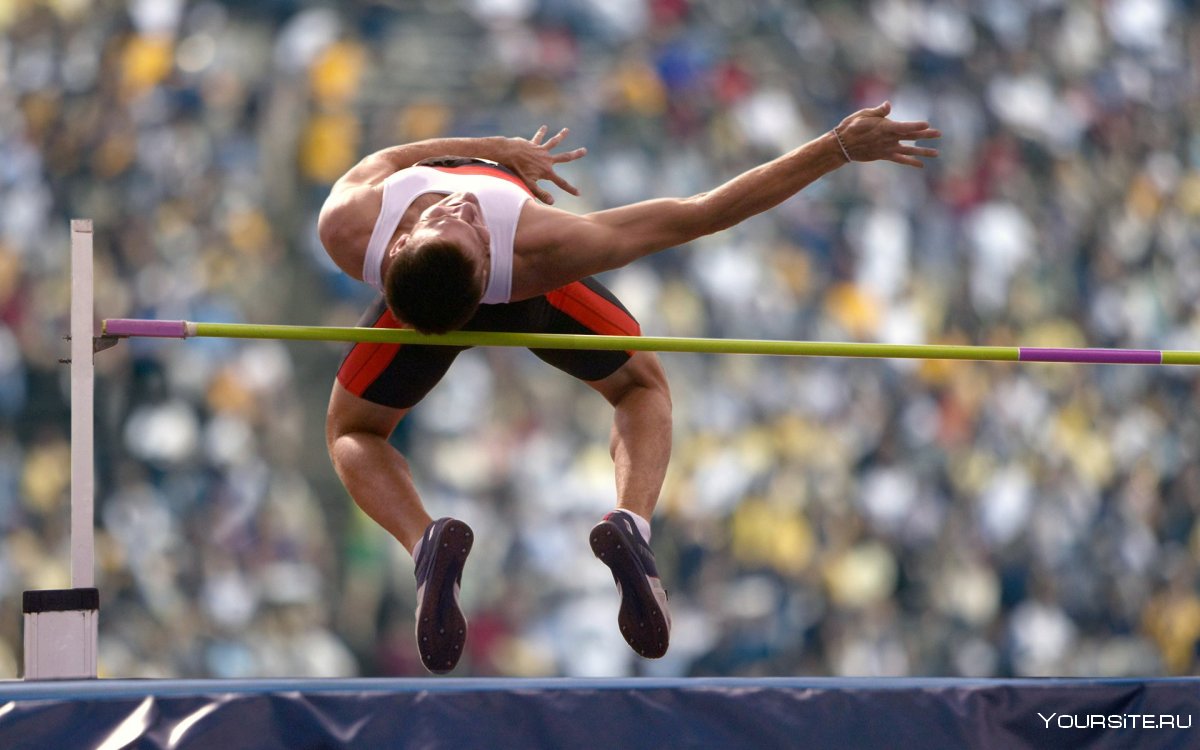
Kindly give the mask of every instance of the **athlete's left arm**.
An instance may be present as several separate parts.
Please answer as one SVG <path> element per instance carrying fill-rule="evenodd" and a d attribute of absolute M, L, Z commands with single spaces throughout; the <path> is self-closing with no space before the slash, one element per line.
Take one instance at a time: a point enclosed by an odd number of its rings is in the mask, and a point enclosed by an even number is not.
<path fill-rule="evenodd" d="M 747 171 L 709 191 L 686 198 L 654 199 L 580 216 L 533 204 L 527 205 L 521 216 L 516 239 L 526 278 L 514 279 L 514 297 L 545 286 L 548 290 L 594 274 L 623 266 L 639 258 L 728 228 L 781 203 L 817 179 L 850 162 L 884 160 L 919 168 L 923 166 L 919 157 L 937 157 L 936 149 L 907 145 L 904 141 L 932 139 L 941 135 L 925 122 L 899 122 L 888 119 L 890 104 L 886 102 L 878 107 L 861 110 L 845 118 L 837 128 L 782 156 Z"/>

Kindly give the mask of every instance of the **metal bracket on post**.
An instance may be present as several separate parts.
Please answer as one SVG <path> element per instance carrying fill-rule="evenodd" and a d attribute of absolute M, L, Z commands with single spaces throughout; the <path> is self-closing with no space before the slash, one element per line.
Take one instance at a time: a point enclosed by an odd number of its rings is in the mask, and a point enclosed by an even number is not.
<path fill-rule="evenodd" d="M 71 284 L 70 337 L 71 423 L 71 505 L 70 509 L 71 589 L 24 591 L 24 678 L 29 679 L 95 678 L 97 674 L 98 619 L 99 595 L 94 583 L 94 350 L 93 225 L 91 220 L 71 220 Z"/>
<path fill-rule="evenodd" d="M 108 335 L 93 336 L 93 353 L 97 353 L 114 347 L 120 342 L 123 337 Z"/>

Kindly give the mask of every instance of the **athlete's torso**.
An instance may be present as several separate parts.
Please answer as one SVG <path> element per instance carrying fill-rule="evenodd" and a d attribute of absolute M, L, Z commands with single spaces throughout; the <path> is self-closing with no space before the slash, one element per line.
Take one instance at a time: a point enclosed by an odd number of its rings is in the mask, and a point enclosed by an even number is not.
<path fill-rule="evenodd" d="M 460 192 L 472 193 L 478 199 L 491 240 L 490 247 L 491 267 L 483 300 L 483 304 L 498 304 L 510 301 L 512 289 L 514 239 L 522 207 L 532 197 L 519 178 L 492 162 L 467 159 L 439 158 L 391 174 L 381 185 L 381 206 L 364 256 L 362 280 L 382 292 L 381 264 L 392 241 L 399 233 L 412 226 L 429 201 L 428 196 L 440 196 Z"/>

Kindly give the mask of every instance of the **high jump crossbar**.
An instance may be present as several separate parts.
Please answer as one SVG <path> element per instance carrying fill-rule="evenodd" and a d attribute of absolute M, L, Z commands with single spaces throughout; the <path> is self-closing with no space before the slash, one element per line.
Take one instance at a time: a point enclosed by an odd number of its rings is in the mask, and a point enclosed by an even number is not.
<path fill-rule="evenodd" d="M 229 338 L 421 345 L 515 347 L 540 349 L 608 350 L 829 357 L 1065 363 L 1090 364 L 1200 365 L 1200 351 L 1093 348 L 1060 348 L 1005 346 L 888 344 L 876 343 L 762 340 L 671 337 L 456 331 L 440 335 L 428 335 L 409 329 L 196 322 L 179 320 L 105 319 L 96 346 L 103 349 L 122 338 Z"/>

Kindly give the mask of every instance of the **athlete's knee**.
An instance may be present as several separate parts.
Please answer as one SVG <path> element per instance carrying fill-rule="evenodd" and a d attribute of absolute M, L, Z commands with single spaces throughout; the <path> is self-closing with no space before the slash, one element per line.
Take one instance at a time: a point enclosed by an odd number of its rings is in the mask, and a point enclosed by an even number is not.
<path fill-rule="evenodd" d="M 325 440 L 327 449 L 331 455 L 336 442 L 339 436 L 344 434 L 342 429 L 341 422 L 335 408 L 332 397 L 327 409 L 325 423 Z"/>
<path fill-rule="evenodd" d="M 326 414 L 325 436 L 327 452 L 336 469 L 340 472 L 344 464 L 355 448 L 357 432 L 350 426 L 343 416 L 331 408 Z"/>
<path fill-rule="evenodd" d="M 665 370 L 656 354 L 652 352 L 637 352 L 631 361 L 641 358 L 638 364 L 637 378 L 638 386 L 658 392 L 669 401 L 670 397 L 670 391 L 669 384 Z"/>
<path fill-rule="evenodd" d="M 641 398 L 652 397 L 669 410 L 671 406 L 670 390 L 665 370 L 656 355 L 650 352 L 635 352 L 627 363 L 615 373 L 596 386 L 615 406 L 627 397 L 636 394 Z"/>
<path fill-rule="evenodd" d="M 335 453 L 336 446 L 339 440 L 351 434 L 345 427 L 344 422 L 331 410 L 327 411 L 325 427 L 325 439 L 327 450 L 332 457 Z"/>
<path fill-rule="evenodd" d="M 334 384 L 327 410 L 325 430 L 327 448 L 332 457 L 340 444 L 349 440 L 376 439 L 387 440 L 396 426 L 406 413 L 408 409 L 398 409 L 375 404 L 349 392 L 339 383 Z"/>

